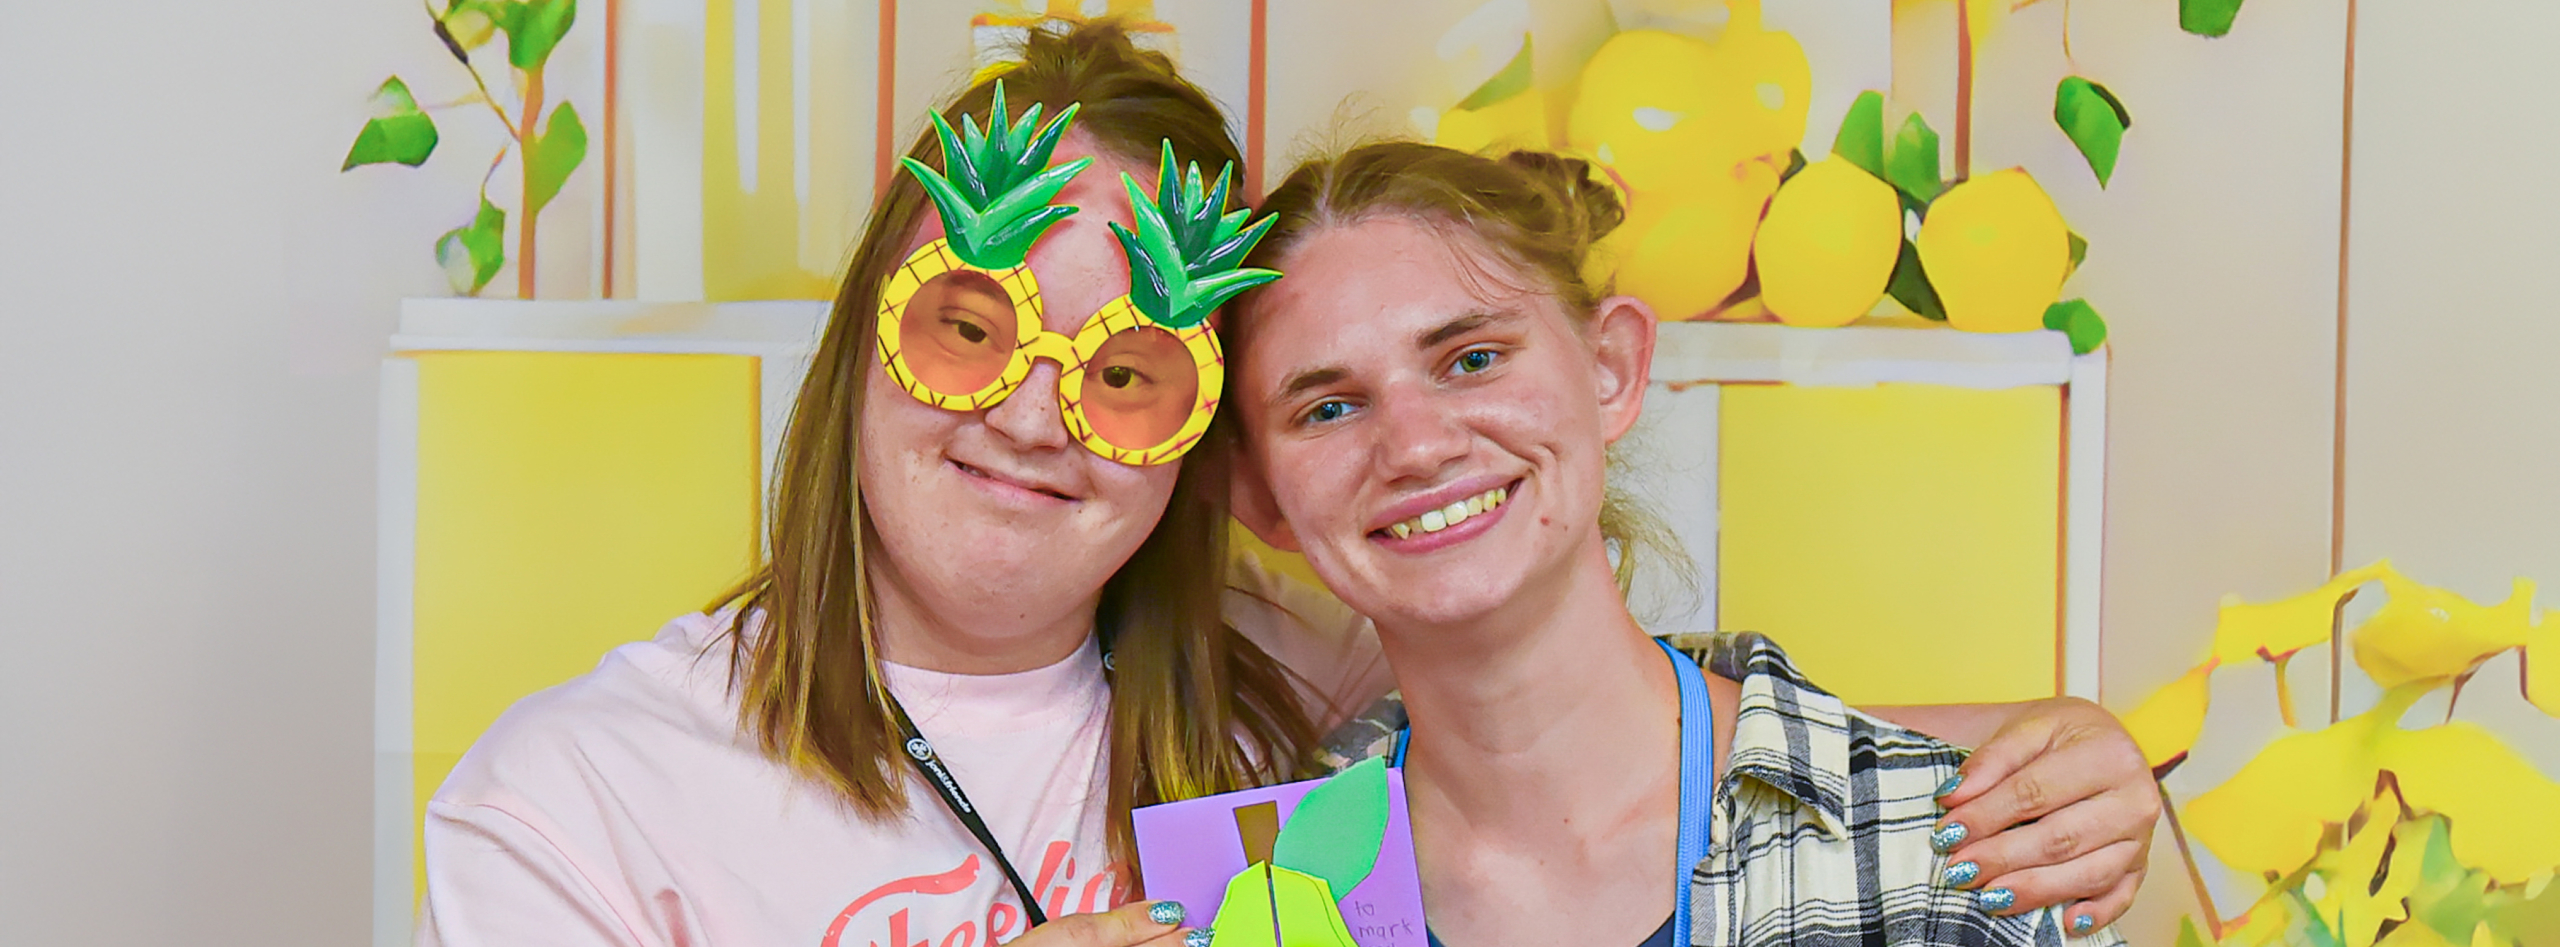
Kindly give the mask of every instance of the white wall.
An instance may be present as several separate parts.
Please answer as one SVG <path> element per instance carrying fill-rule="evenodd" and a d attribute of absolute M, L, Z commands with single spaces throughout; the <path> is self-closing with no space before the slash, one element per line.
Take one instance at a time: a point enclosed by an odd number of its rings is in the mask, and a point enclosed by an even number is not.
<path fill-rule="evenodd" d="M 399 168 L 336 173 L 383 75 L 435 71 L 441 56 L 415 0 L 285 0 L 247 4 L 155 3 L 12 3 L 0 36 L 0 942 L 35 945 L 351 945 L 367 938 L 375 366 L 400 296 L 443 292 L 426 247 L 471 201 Z"/>

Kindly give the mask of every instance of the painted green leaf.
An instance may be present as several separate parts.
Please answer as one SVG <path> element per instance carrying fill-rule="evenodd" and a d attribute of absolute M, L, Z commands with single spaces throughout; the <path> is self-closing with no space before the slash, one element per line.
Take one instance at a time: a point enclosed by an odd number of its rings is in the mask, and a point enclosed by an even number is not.
<path fill-rule="evenodd" d="M 540 69 L 574 22 L 576 13 L 576 0 L 526 0 L 509 5 L 499 25 L 509 36 L 509 61 L 515 68 L 531 71 Z"/>
<path fill-rule="evenodd" d="M 1378 859 L 1389 814 L 1389 799 L 1384 760 L 1373 757 L 1334 776 L 1303 797 L 1282 828 L 1274 848 L 1273 862 L 1278 866 L 1323 879 L 1337 897 L 1348 893 L 1369 876 Z"/>
<path fill-rule="evenodd" d="M 370 99 L 373 115 L 361 130 L 342 165 L 342 171 L 369 164 L 394 163 L 415 167 L 427 160 L 439 141 L 439 133 L 431 117 L 418 108 L 413 96 L 402 80 L 395 76 L 386 80 Z"/>
<path fill-rule="evenodd" d="M 1924 204 L 1938 196 L 1942 189 L 1939 136 L 1916 111 L 1909 116 L 1894 136 L 1884 160 L 1886 170 L 1885 179 L 1906 194 Z"/>
<path fill-rule="evenodd" d="M 1906 308 L 1925 318 L 1944 322 L 1946 317 L 1942 304 L 1927 278 L 1914 244 L 1907 238 L 1902 243 L 1896 265 L 1889 281 L 1887 293 Z"/>
<path fill-rule="evenodd" d="M 2057 89 L 2053 116 L 2056 123 L 2082 153 L 2103 188 L 2108 184 L 2119 154 L 2122 136 L 2130 126 L 2129 114 L 2118 99 L 2103 86 L 2078 76 L 2070 76 L 2062 80 Z"/>
<path fill-rule="evenodd" d="M 2064 332 L 2069 338 L 2075 354 L 2088 354 L 2105 342 L 2107 332 L 2104 320 L 2084 299 L 2075 298 L 2051 304 L 2045 312 L 2043 322 L 2046 328 Z"/>
<path fill-rule="evenodd" d="M 1860 93 L 1844 117 L 1832 146 L 1833 154 L 1881 179 L 1885 179 L 1883 124 L 1883 98 L 1881 93 L 1871 90 Z"/>
<path fill-rule="evenodd" d="M 1534 80 L 1532 48 L 1529 37 L 1523 37 L 1522 48 L 1506 65 L 1455 106 L 1453 110 L 1476 110 L 1501 102 L 1530 89 Z"/>
<path fill-rule="evenodd" d="M 562 102 L 553 111 L 544 130 L 526 151 L 529 172 L 526 183 L 525 213 L 529 216 L 536 215 L 555 197 L 569 176 L 583 160 L 587 147 L 587 134 L 571 103 Z"/>
<path fill-rule="evenodd" d="M 2087 240 L 2075 232 L 2068 233 L 2070 269 L 2074 272 L 2085 259 L 2088 244 Z"/>
<path fill-rule="evenodd" d="M 2229 32 L 2243 0 L 2179 0 L 2180 27 L 2187 32 L 2208 37 L 2221 37 Z"/>
<path fill-rule="evenodd" d="M 484 199 L 472 224 L 445 233 L 435 242 L 434 249 L 436 258 L 454 292 L 461 295 L 475 295 L 494 278 L 504 263 L 504 242 L 505 212 Z"/>

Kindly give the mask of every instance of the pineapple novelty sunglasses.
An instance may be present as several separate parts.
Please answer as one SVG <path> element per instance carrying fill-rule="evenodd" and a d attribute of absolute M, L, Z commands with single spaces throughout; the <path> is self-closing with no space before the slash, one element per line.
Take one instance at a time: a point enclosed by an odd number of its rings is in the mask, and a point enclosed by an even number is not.
<path fill-rule="evenodd" d="M 1196 163 L 1178 178 L 1170 141 L 1163 146 L 1156 196 L 1149 197 L 1124 173 L 1136 230 L 1110 224 L 1129 262 L 1132 290 L 1091 315 L 1073 336 L 1046 330 L 1038 280 L 1024 259 L 1043 232 L 1078 209 L 1049 203 L 1092 158 L 1047 168 L 1048 160 L 1077 110 L 1072 104 L 1043 128 L 1037 103 L 1009 125 L 1001 80 L 985 132 L 967 115 L 958 134 L 939 114 L 932 116 L 949 169 L 947 176 L 912 158 L 901 159 L 936 204 L 947 234 L 914 251 L 884 284 L 878 312 L 878 352 L 892 379 L 915 398 L 946 410 L 975 411 L 1001 403 L 1027 379 L 1036 360 L 1047 358 L 1060 365 L 1059 398 L 1064 424 L 1080 443 L 1102 457 L 1131 466 L 1174 461 L 1198 442 L 1216 411 L 1223 385 L 1223 355 L 1207 316 L 1242 291 L 1280 278 L 1278 272 L 1237 266 L 1272 223 L 1268 216 L 1247 226 L 1248 210 L 1224 213 L 1231 166 L 1206 191 Z"/>

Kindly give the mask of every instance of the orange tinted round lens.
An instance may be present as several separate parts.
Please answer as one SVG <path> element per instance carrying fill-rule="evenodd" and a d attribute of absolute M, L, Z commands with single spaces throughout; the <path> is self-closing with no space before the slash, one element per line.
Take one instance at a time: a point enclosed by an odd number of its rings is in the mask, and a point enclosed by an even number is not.
<path fill-rule="evenodd" d="M 1180 339 L 1160 328 L 1141 327 L 1112 334 L 1084 367 L 1081 401 L 1085 416 L 1101 439 L 1121 449 L 1142 450 L 1157 447 L 1175 438 L 1189 418 L 1199 397 L 1200 378 L 1191 354 Z"/>
<path fill-rule="evenodd" d="M 1008 366 L 1018 342 L 1018 324 L 1012 300 L 992 278 L 974 271 L 957 270 L 940 274 L 921 285 L 907 303 L 899 324 L 899 349 L 909 372 L 922 384 L 944 394 L 959 396 L 974 394 L 994 383 Z"/>

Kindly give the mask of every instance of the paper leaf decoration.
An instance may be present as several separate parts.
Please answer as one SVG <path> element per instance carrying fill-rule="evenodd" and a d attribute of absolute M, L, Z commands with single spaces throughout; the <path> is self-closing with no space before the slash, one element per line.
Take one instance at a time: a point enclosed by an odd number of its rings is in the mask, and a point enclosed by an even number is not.
<path fill-rule="evenodd" d="M 2560 784 L 2555 784 L 2485 728 L 2465 720 L 2423 729 L 2388 731 L 2380 749 L 2378 764 L 2395 775 L 2401 795 L 2412 809 L 2441 813 L 2453 828 L 2451 842 L 2454 856 L 2502 884 L 2520 884 L 2560 866 Z"/>
<path fill-rule="evenodd" d="M 2043 318 L 2045 328 L 2064 332 L 2070 340 L 2074 354 L 2084 355 L 2096 350 L 2106 339 L 2107 331 L 2105 321 L 2085 299 L 2076 298 L 2055 303 L 2046 309 Z"/>
<path fill-rule="evenodd" d="M 2497 653 L 2526 644 L 2531 624 L 2534 584 L 2518 577 L 2508 600 L 2494 607 L 2482 607 L 2454 593 L 2388 573 L 2381 577 L 2390 601 L 2350 636 L 2356 663 L 2382 687 L 2388 688 L 2415 681 L 2451 678 L 2468 672 Z"/>
<path fill-rule="evenodd" d="M 1944 322 L 1946 318 L 1942 303 L 1927 278 L 1915 245 L 1906 238 L 1902 243 L 1896 265 L 1888 284 L 1887 293 L 1906 308 L 1927 319 Z"/>
<path fill-rule="evenodd" d="M 1280 832 L 1272 857 L 1276 865 L 1323 879 L 1334 892 L 1347 893 L 1368 877 L 1378 858 L 1390 812 L 1384 761 L 1374 756 L 1332 777 L 1301 800 Z"/>
<path fill-rule="evenodd" d="M 1915 200 L 1924 204 L 1936 198 L 1942 189 L 1939 136 L 1916 111 L 1908 117 L 1894 136 L 1884 160 L 1887 181 Z"/>
<path fill-rule="evenodd" d="M 497 25 L 509 35 L 509 59 L 512 66 L 529 71 L 540 69 L 574 22 L 576 13 L 576 0 L 528 0 L 500 6 L 504 19 Z"/>
<path fill-rule="evenodd" d="M 1833 154 L 1881 179 L 1885 178 L 1883 123 L 1883 99 L 1880 93 L 1869 89 L 1859 95 L 1844 117 L 1832 147 Z"/>
<path fill-rule="evenodd" d="M 2135 741 L 2156 778 L 2163 778 L 2184 759 L 2201 733 L 2209 704 L 2211 672 L 2218 666 L 2215 660 L 2209 659 L 2175 681 L 2155 692 L 2141 704 L 2121 717 L 2122 724 Z"/>
<path fill-rule="evenodd" d="M 2078 76 L 2064 78 L 2057 88 L 2053 116 L 2057 125 L 2082 153 L 2103 188 L 2109 181 L 2117 160 L 2123 135 L 2130 126 L 2130 116 L 2121 103 L 2103 86 Z"/>
<path fill-rule="evenodd" d="M 2074 232 L 2069 234 L 2069 253 L 2070 267 L 2073 272 L 2084 262 L 2088 246 L 2087 239 Z"/>
<path fill-rule="evenodd" d="M 504 242 L 505 212 L 484 199 L 473 223 L 445 233 L 434 244 L 434 253 L 454 293 L 474 296 L 493 279 L 505 261 Z"/>
<path fill-rule="evenodd" d="M 2522 690 L 2527 700 L 2547 714 L 2560 718 L 2560 613 L 2546 612 L 2540 624 L 2529 632 L 2520 664 Z"/>
<path fill-rule="evenodd" d="M 2221 37 L 2229 32 L 2243 0 L 2179 0 L 2179 18 L 2181 30 L 2207 37 Z"/>
<path fill-rule="evenodd" d="M 557 195 L 568 177 L 583 160 L 588 144 L 587 134 L 574 108 L 567 102 L 562 102 L 552 113 L 544 130 L 527 150 L 530 166 L 527 178 L 526 214 L 537 214 Z"/>
<path fill-rule="evenodd" d="M 419 109 L 410 91 L 402 80 L 395 76 L 386 80 L 370 98 L 373 115 L 364 125 L 344 161 L 341 171 L 368 164 L 395 163 L 415 167 L 427 160 L 439 142 L 439 133 L 431 117 Z"/>
<path fill-rule="evenodd" d="M 2379 771 L 2378 740 L 2428 688 L 2413 687 L 2387 691 L 2377 708 L 2317 731 L 2292 733 L 2272 741 L 2229 780 L 2195 797 L 2184 807 L 2183 822 L 2189 834 L 2231 868 L 2254 875 L 2290 873 L 2312 859 L 2318 851 L 2326 824 L 2344 822 L 2371 793 Z"/>

